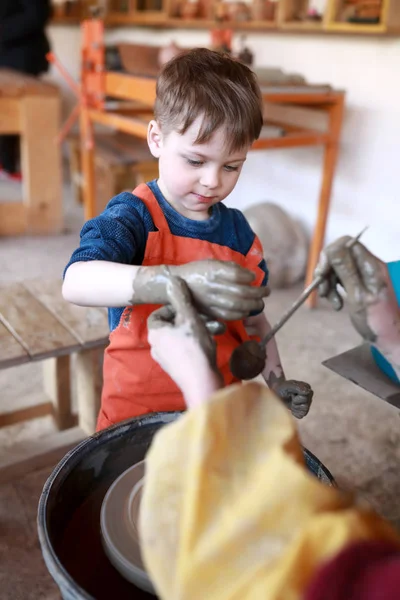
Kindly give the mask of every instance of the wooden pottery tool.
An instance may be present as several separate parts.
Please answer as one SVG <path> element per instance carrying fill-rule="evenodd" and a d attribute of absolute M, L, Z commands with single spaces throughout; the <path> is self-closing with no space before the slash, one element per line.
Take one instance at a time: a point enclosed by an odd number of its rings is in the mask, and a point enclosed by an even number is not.
<path fill-rule="evenodd" d="M 258 376 L 264 369 L 267 355 L 266 352 L 266 347 L 268 343 L 312 293 L 325 279 L 325 275 L 320 275 L 314 279 L 310 285 L 306 288 L 294 303 L 283 315 L 273 327 L 264 339 L 259 342 L 252 340 L 246 341 L 235 349 L 231 356 L 230 363 L 230 369 L 232 374 L 237 378 L 241 380 L 249 380 Z M 348 242 L 347 247 L 350 248 L 358 241 L 367 228 L 364 228 L 359 234 Z"/>

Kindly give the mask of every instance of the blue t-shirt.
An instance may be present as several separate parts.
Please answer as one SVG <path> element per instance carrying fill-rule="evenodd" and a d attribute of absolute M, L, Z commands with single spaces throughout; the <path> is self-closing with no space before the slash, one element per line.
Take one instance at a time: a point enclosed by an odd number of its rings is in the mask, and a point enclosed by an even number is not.
<path fill-rule="evenodd" d="M 123 192 L 112 199 L 100 215 L 85 223 L 80 234 L 80 245 L 73 253 L 69 262 L 64 271 L 73 263 L 80 261 L 100 260 L 140 266 L 143 262 L 148 233 L 156 231 L 152 218 L 144 202 L 136 196 L 127 192 Z M 155 179 L 147 184 L 155 196 L 163 212 L 172 235 L 203 240 L 229 248 L 245 256 L 253 244 L 255 235 L 244 216 L 239 210 L 228 208 L 221 202 L 213 206 L 210 218 L 204 221 L 197 221 L 186 218 L 176 211 L 164 198 Z M 110 330 L 114 330 L 118 325 L 125 307 L 108 309 Z M 265 274 L 262 285 L 267 285 L 269 271 L 263 259 L 259 265 Z"/>
<path fill-rule="evenodd" d="M 400 384 L 400 381 L 395 372 L 392 366 L 380 352 L 373 346 L 371 346 L 371 351 L 376 363 L 384 373 L 394 381 Z M 400 260 L 394 262 L 388 263 L 388 270 L 392 283 L 398 304 L 400 305 Z"/>

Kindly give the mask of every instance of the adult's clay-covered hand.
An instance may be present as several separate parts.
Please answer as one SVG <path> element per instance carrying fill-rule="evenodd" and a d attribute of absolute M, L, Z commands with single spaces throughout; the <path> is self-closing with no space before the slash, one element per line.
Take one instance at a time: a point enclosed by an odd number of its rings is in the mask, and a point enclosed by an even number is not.
<path fill-rule="evenodd" d="M 153 312 L 148 319 L 148 338 L 153 358 L 173 380 L 181 390 L 188 405 L 193 406 L 208 399 L 214 391 L 222 387 L 222 378 L 217 369 L 216 360 L 216 346 L 213 338 L 210 334 L 204 320 L 193 307 L 191 294 L 185 282 L 177 277 L 171 277 L 167 284 L 167 295 L 171 303 Z"/>
<path fill-rule="evenodd" d="M 328 299 L 336 310 L 340 310 L 344 304 L 338 290 L 339 283 L 346 292 L 352 322 L 355 328 L 366 341 L 385 347 L 389 343 L 400 344 L 400 311 L 386 264 L 376 257 L 360 242 L 355 243 L 352 247 L 348 247 L 351 237 L 345 236 L 326 247 L 322 253 L 315 274 L 324 275 L 325 279 L 319 289 L 319 295 Z"/>
<path fill-rule="evenodd" d="M 294 417 L 301 419 L 307 415 L 310 409 L 314 393 L 310 385 L 304 382 L 293 380 L 286 380 L 282 379 L 271 385 L 270 383 L 271 389 L 277 394 L 290 409 Z"/>
<path fill-rule="evenodd" d="M 245 318 L 254 312 L 261 312 L 264 306 L 263 298 L 269 295 L 269 288 L 250 286 L 254 279 L 254 275 L 251 271 L 240 266 L 233 262 L 214 260 L 197 261 L 178 266 L 170 266 L 142 267 L 134 279 L 132 303 L 155 303 L 166 304 L 168 300 L 166 286 L 172 275 L 184 280 L 189 288 L 194 303 L 200 312 L 214 318 L 226 320 L 237 320 Z"/>

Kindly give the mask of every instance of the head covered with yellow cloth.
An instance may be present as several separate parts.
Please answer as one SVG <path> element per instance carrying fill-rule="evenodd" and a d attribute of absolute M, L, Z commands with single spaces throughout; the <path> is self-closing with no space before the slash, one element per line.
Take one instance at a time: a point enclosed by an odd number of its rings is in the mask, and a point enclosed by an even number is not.
<path fill-rule="evenodd" d="M 141 549 L 145 565 L 160 598 L 166 600 L 388 600 L 400 597 L 400 540 L 392 528 L 368 507 L 335 489 L 320 482 L 305 469 L 302 450 L 293 418 L 280 399 L 263 385 L 254 382 L 220 390 L 221 380 L 215 366 L 215 346 L 204 325 L 192 307 L 187 289 L 181 280 L 173 280 L 170 285 L 175 311 L 165 306 L 149 318 L 149 339 L 153 356 L 183 391 L 188 410 L 179 420 L 163 428 L 157 433 L 146 459 L 146 474 L 140 514 Z"/>

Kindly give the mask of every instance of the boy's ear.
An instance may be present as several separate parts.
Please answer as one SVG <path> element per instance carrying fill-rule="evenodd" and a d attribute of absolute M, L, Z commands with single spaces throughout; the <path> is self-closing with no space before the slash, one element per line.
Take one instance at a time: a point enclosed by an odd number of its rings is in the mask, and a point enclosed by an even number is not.
<path fill-rule="evenodd" d="M 148 145 L 151 153 L 155 158 L 159 158 L 161 153 L 162 145 L 162 133 L 160 128 L 158 124 L 155 120 L 151 120 L 148 126 L 147 139 Z"/>

